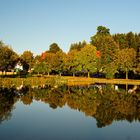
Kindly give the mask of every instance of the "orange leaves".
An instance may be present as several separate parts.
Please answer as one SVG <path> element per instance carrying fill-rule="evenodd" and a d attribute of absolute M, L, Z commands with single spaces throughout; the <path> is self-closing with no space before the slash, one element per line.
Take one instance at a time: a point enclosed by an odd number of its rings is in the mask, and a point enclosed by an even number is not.
<path fill-rule="evenodd" d="M 97 50 L 96 55 L 99 59 L 101 57 L 101 53 L 102 52 L 98 51 Z"/>

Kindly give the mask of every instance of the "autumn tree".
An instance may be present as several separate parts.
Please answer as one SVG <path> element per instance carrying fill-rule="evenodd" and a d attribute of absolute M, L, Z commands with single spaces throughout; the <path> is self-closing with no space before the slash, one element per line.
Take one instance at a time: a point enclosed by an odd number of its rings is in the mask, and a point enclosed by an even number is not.
<path fill-rule="evenodd" d="M 43 57 L 42 55 L 41 62 L 44 62 L 46 66 L 47 71 L 46 71 L 48 74 L 49 75 L 51 71 L 55 70 L 54 69 L 54 67 L 56 60 L 55 53 L 47 52 L 45 52 L 44 55 Z"/>
<path fill-rule="evenodd" d="M 72 72 L 74 77 L 77 70 L 78 70 L 78 66 L 79 64 L 77 62 L 77 57 L 76 59 L 78 52 L 79 51 L 75 49 L 73 50 L 72 50 L 69 52 L 68 53 L 66 56 L 65 60 L 65 64 L 64 69 L 69 72 Z"/>
<path fill-rule="evenodd" d="M 128 79 L 128 74 L 129 70 L 133 70 L 134 67 L 136 63 L 136 51 L 132 48 L 125 48 L 127 49 L 123 49 L 118 52 L 118 61 L 117 59 L 118 63 L 117 61 L 119 68 L 120 69 L 126 72 L 126 79 Z"/>

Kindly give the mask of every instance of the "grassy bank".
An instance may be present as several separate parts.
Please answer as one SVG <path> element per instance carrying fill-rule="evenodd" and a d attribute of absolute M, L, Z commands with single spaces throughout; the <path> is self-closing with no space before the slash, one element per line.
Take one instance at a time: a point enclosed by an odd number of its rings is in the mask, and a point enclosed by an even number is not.
<path fill-rule="evenodd" d="M 0 78 L 0 86 L 8 87 L 15 86 L 25 85 L 38 86 L 44 85 L 48 84 L 46 85 L 51 85 L 58 86 L 62 84 L 66 84 L 70 86 L 75 85 L 86 85 L 98 83 L 102 83 L 115 84 L 121 84 L 136 85 L 140 85 L 140 80 L 133 80 L 127 79 L 129 80 L 123 79 L 108 79 L 94 78 L 78 77 L 73 77 L 61 76 L 63 77 L 57 76 L 47 76 L 45 77 L 36 77 L 20 78 Z"/>
<path fill-rule="evenodd" d="M 93 78 L 79 77 L 62 77 L 68 81 L 68 85 L 87 84 L 101 83 L 116 84 L 121 84 L 136 85 L 140 85 L 140 80 L 125 79 L 111 79 L 97 78 Z"/>

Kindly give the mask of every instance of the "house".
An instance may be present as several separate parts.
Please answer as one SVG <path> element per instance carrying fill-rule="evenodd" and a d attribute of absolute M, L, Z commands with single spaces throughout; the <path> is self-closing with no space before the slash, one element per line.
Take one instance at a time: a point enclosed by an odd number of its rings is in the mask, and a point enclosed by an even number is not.
<path fill-rule="evenodd" d="M 19 60 L 15 66 L 15 68 L 16 72 L 23 71 L 23 66 L 21 62 Z"/>

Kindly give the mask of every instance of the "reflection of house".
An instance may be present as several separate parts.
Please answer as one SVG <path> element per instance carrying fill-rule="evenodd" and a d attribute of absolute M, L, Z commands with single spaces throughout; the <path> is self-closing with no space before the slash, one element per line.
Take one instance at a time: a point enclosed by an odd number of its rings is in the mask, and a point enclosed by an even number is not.
<path fill-rule="evenodd" d="M 15 66 L 16 72 L 21 71 L 23 70 L 23 66 L 19 60 L 18 62 Z"/>

